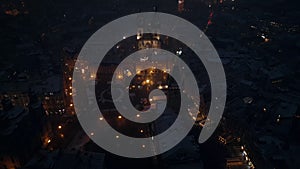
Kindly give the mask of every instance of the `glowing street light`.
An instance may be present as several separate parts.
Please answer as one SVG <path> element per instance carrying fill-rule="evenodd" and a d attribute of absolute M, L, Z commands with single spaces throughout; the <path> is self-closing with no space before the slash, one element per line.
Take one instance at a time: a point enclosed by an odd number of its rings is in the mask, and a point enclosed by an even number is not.
<path fill-rule="evenodd" d="M 176 50 L 176 53 L 179 57 L 182 53 L 182 50 L 178 50 L 177 52 Z"/>
<path fill-rule="evenodd" d="M 123 79 L 123 76 L 122 75 L 118 75 L 117 78 L 119 79 Z"/>

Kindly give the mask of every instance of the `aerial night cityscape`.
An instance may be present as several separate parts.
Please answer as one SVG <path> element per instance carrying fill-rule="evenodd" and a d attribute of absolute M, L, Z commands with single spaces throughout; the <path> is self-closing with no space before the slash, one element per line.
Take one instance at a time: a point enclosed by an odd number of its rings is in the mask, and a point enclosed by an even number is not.
<path fill-rule="evenodd" d="M 1 0 L 0 65 L 0 169 L 300 169 L 300 6 L 300 1 L 296 0 L 89 0 Z M 214 93 L 219 92 L 224 88 L 226 93 L 217 97 Z M 221 65 L 221 68 L 210 68 L 206 65 Z M 222 82 L 222 74 L 209 72 L 223 71 L 225 78 Z M 135 18 L 133 22 L 125 20 L 130 18 Z M 190 30 L 199 30 L 199 35 Z M 200 47 L 202 58 L 197 51 Z M 105 54 L 100 60 L 100 52 Z M 111 30 L 110 25 L 116 25 Z"/>

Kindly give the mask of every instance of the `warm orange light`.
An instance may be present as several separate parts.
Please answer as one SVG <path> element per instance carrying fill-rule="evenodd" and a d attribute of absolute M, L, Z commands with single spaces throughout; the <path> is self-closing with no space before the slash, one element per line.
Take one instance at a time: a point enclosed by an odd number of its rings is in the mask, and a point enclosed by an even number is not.
<path fill-rule="evenodd" d="M 70 77 L 67 79 L 72 80 L 72 78 Z"/>
<path fill-rule="evenodd" d="M 122 75 L 118 75 L 118 79 L 122 79 L 124 77 Z"/>
<path fill-rule="evenodd" d="M 265 42 L 269 42 L 271 40 L 267 38 L 264 39 Z"/>
<path fill-rule="evenodd" d="M 122 117 L 123 116 L 118 116 L 118 119 L 121 119 Z"/>
<path fill-rule="evenodd" d="M 59 124 L 58 129 L 62 129 L 62 126 L 60 125 Z"/>

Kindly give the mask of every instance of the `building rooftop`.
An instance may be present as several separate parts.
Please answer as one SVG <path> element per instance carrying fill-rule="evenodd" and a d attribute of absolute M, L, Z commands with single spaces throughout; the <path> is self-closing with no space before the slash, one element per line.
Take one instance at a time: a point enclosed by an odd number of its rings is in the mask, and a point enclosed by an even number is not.
<path fill-rule="evenodd" d="M 87 169 L 85 168 L 92 169 L 103 169 L 104 167 L 104 159 L 105 155 L 102 153 L 87 152 L 71 151 L 63 151 L 55 150 L 57 151 L 50 152 L 44 151 L 40 151 L 38 155 L 34 157 L 27 163 L 23 169 L 50 169 L 48 168 L 55 169 Z"/>
<path fill-rule="evenodd" d="M 290 118 L 295 117 L 298 107 L 298 106 L 293 104 L 287 103 L 283 103 L 285 102 L 281 103 L 276 111 L 276 115 L 281 118 Z"/>
<path fill-rule="evenodd" d="M 0 121 L 3 121 L 2 125 L 0 125 L 0 135 L 1 135 L 5 136 L 10 134 L 18 127 L 18 123 L 22 122 L 21 121 L 28 113 L 24 108 L 17 106 L 12 106 L 11 101 L 9 100 L 5 100 L 1 103 L 4 104 L 6 103 L 3 102 L 7 102 L 6 104 L 7 104 L 4 110 L 2 111 L 0 111 Z"/>

